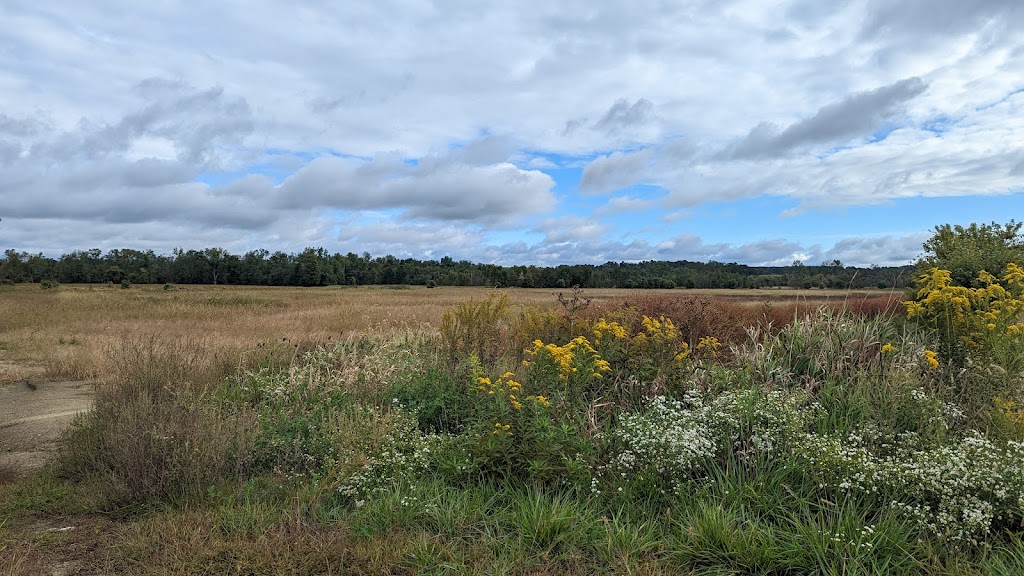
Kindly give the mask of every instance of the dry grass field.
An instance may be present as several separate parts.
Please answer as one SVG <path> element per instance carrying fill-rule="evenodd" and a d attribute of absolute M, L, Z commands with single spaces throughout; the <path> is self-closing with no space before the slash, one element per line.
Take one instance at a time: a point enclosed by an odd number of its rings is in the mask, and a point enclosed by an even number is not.
<path fill-rule="evenodd" d="M 484 299 L 491 289 L 476 287 L 339 287 L 317 288 L 210 286 L 178 286 L 166 291 L 162 286 L 134 286 L 130 289 L 101 285 L 63 285 L 54 290 L 43 290 L 34 284 L 0 288 L 0 384 L 15 382 L 42 371 L 48 379 L 77 380 L 101 379 L 109 351 L 125 342 L 147 339 L 198 341 L 226 364 L 236 364 L 245 352 L 274 343 L 325 342 L 358 331 L 436 330 L 445 311 L 459 303 Z M 882 291 L 774 290 L 644 290 L 597 289 L 584 291 L 595 310 L 617 302 L 659 299 L 705 298 L 752 306 L 798 302 L 811 308 L 825 302 L 839 303 L 882 298 L 895 301 L 900 295 Z M 508 289 L 511 305 L 559 306 L 553 289 Z"/>

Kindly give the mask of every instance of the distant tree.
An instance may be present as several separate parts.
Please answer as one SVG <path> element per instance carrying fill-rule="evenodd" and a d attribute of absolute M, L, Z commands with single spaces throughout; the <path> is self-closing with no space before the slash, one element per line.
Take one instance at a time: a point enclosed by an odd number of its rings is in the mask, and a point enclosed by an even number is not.
<path fill-rule="evenodd" d="M 226 250 L 218 247 L 213 248 L 208 248 L 203 251 L 203 255 L 207 261 L 213 284 L 216 285 L 228 268 L 229 255 Z"/>
<path fill-rule="evenodd" d="M 959 225 L 952 226 L 948 224 L 936 226 L 934 234 L 923 245 L 925 253 L 917 263 L 918 269 L 922 271 L 935 267 L 950 271 L 953 284 L 963 286 L 976 286 L 979 271 L 984 270 L 998 277 L 1004 273 L 1008 264 L 1012 262 L 1024 263 L 1024 235 L 1020 234 L 1024 223 L 1011 220 L 1008 224 L 1002 225 L 995 222 L 981 225 L 974 223 L 965 228 Z"/>

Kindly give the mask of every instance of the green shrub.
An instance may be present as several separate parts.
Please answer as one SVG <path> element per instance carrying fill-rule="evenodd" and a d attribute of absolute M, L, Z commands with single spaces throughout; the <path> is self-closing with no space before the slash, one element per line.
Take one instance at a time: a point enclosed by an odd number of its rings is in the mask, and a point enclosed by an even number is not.
<path fill-rule="evenodd" d="M 405 379 L 419 371 L 416 349 L 421 343 L 416 339 L 353 336 L 331 348 L 315 347 L 294 359 L 289 366 L 264 365 L 252 370 L 245 370 L 237 379 L 230 394 L 259 413 L 260 431 L 256 444 L 257 460 L 263 468 L 300 474 L 313 473 L 323 469 L 335 458 L 333 453 L 339 414 L 359 409 L 360 402 L 370 408 L 392 389 L 394 380 Z"/>
<path fill-rule="evenodd" d="M 341 504 L 353 504 L 358 507 L 402 482 L 407 482 L 423 475 L 432 463 L 432 453 L 442 449 L 447 438 L 438 436 L 426 435 L 419 431 L 414 416 L 399 410 L 381 411 L 370 408 L 353 407 L 337 415 L 323 435 L 329 443 L 329 453 L 318 470 L 313 473 L 319 487 L 332 496 L 331 501 Z"/>
<path fill-rule="evenodd" d="M 429 367 L 422 373 L 412 373 L 398 380 L 388 393 L 409 411 L 415 415 L 421 430 L 428 432 L 458 433 L 463 430 L 474 408 L 473 397 L 467 393 L 467 387 L 464 379 L 453 377 L 449 371 L 435 365 Z"/>
<path fill-rule="evenodd" d="M 499 378 L 477 377 L 474 388 L 468 391 L 474 398 L 475 411 L 462 437 L 462 441 L 477 472 L 490 478 L 528 480 L 544 483 L 579 485 L 587 475 L 587 455 L 591 449 L 588 441 L 575 424 L 574 411 L 579 408 L 570 404 L 553 404 L 540 388 L 535 390 L 515 380 L 513 372 L 507 372 Z"/>

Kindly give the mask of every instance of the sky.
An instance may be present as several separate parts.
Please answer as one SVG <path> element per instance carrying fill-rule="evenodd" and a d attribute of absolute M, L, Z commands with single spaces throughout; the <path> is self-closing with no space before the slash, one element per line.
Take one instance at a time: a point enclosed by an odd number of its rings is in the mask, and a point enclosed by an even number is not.
<path fill-rule="evenodd" d="M 654 260 L 718 261 L 760 265 L 841 261 L 849 265 L 900 265 L 913 261 L 936 225 L 1018 220 L 1024 215 L 1024 7 L 1020 0 L 630 0 L 556 0 L 513 2 L 378 0 L 372 2 L 119 0 L 0 0 L 0 247 L 56 256 L 73 250 L 128 248 L 168 253 L 175 248 L 221 247 L 238 254 L 257 248 L 295 252 L 311 246 L 333 252 L 538 265 Z"/>

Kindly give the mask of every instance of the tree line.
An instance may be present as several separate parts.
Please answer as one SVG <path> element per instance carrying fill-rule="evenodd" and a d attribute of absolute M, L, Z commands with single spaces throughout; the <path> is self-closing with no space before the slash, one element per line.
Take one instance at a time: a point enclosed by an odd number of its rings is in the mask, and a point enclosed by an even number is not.
<path fill-rule="evenodd" d="M 446 256 L 438 260 L 401 259 L 391 255 L 383 256 L 329 253 L 324 248 L 308 248 L 298 253 L 271 252 L 260 249 L 237 255 L 217 247 L 200 250 L 175 249 L 171 254 L 157 254 L 150 250 L 116 249 L 104 252 L 98 249 L 74 251 L 56 258 L 8 249 L 0 261 L 0 283 L 49 282 L 70 283 L 213 284 L 287 286 L 380 285 L 471 286 L 562 288 L 574 286 L 589 288 L 760 288 L 783 287 L 806 288 L 904 288 L 913 282 L 913 266 L 860 268 L 844 265 L 838 260 L 813 266 L 794 261 L 792 266 L 760 267 L 732 263 L 679 261 L 609 262 L 600 265 L 506 266 L 457 260 Z"/>

